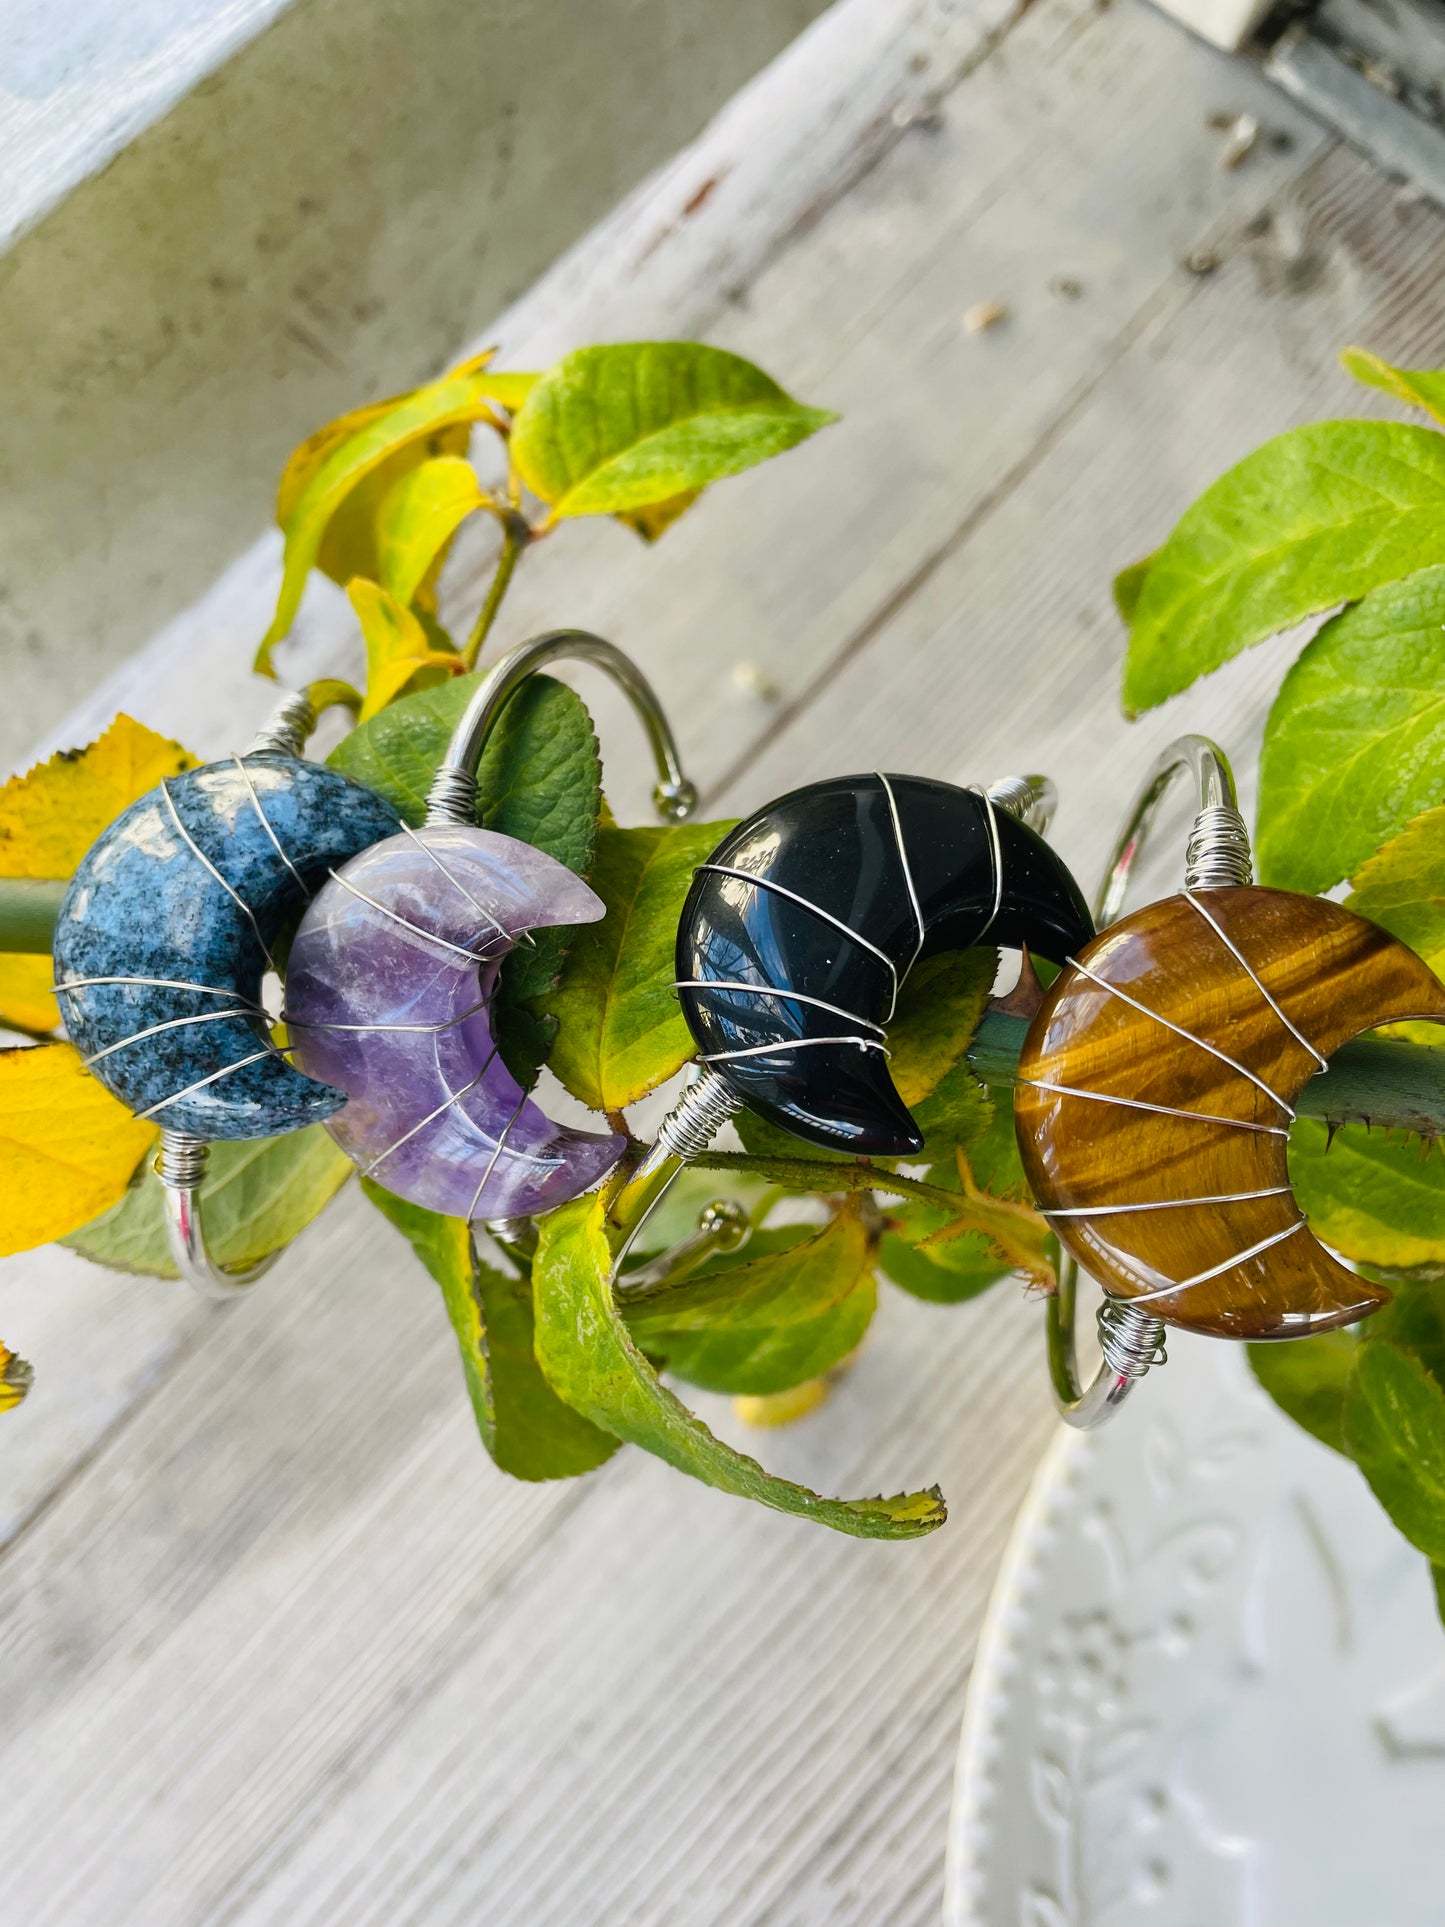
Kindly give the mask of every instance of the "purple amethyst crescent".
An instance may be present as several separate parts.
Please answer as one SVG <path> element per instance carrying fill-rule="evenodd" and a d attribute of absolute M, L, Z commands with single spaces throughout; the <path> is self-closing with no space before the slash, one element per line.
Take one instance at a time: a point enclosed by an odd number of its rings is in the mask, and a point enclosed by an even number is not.
<path fill-rule="evenodd" d="M 476 828 L 446 825 L 390 837 L 346 864 L 316 896 L 292 941 L 286 980 L 286 1019 L 298 1064 L 307 1074 L 346 1092 L 348 1101 L 326 1126 L 363 1171 L 403 1198 L 441 1213 L 473 1220 L 538 1214 L 583 1193 L 616 1163 L 626 1144 L 622 1135 L 585 1133 L 549 1119 L 516 1083 L 497 1052 L 490 1011 L 501 960 L 531 928 L 598 921 L 605 907 L 589 887 L 555 859 L 515 839 Z"/>

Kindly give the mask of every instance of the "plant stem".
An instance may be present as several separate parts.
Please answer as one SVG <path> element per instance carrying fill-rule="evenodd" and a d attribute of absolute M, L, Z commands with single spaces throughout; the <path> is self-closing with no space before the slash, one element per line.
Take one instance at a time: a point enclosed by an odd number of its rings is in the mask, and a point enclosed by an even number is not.
<path fill-rule="evenodd" d="M 61 901 L 68 886 L 66 880 L 18 878 L 0 878 L 0 953 L 47 954 L 52 946 L 54 928 Z"/>
<path fill-rule="evenodd" d="M 479 615 L 463 652 L 463 658 L 468 672 L 474 668 L 492 627 L 520 556 L 530 540 L 532 531 L 523 517 L 514 511 L 509 510 L 501 515 L 503 538 L 498 564 Z"/>

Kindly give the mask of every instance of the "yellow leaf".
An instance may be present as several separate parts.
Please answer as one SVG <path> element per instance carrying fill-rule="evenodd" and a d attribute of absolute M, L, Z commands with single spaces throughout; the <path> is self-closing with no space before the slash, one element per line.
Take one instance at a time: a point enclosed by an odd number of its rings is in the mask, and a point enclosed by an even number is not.
<path fill-rule="evenodd" d="M 690 488 L 662 501 L 619 512 L 617 519 L 630 527 L 649 545 L 655 543 L 667 529 L 683 515 L 701 495 L 702 488 Z"/>
<path fill-rule="evenodd" d="M 541 377 L 538 373 L 493 370 L 487 374 L 483 386 L 488 397 L 511 412 L 516 412 Z M 456 378 L 477 375 L 487 368 L 497 352 L 496 348 L 489 348 L 449 370 L 449 377 Z"/>
<path fill-rule="evenodd" d="M 195 766 L 196 757 L 122 713 L 96 742 L 82 751 L 61 751 L 23 775 L 11 778 L 0 792 L 0 875 L 12 877 L 69 878 L 99 833 L 129 804 L 166 777 Z"/>
<path fill-rule="evenodd" d="M 63 879 L 71 875 L 95 838 L 124 808 L 163 778 L 195 765 L 196 759 L 176 744 L 121 714 L 97 742 L 81 752 L 60 752 L 24 775 L 12 778 L 0 791 L 0 876 Z M 31 955 L 0 955 L 0 1027 L 7 1020 L 33 1032 L 54 1029 L 59 1017 L 49 990 L 54 975 L 48 957 Z"/>
<path fill-rule="evenodd" d="M 71 1232 L 109 1208 L 123 1196 L 131 1176 L 157 1134 L 154 1125 L 140 1122 L 86 1070 L 77 1051 L 68 1043 L 58 1042 L 0 1052 L 0 1193 L 6 1201 L 0 1220 L 0 1255 L 6 1255 L 52 1241 Z"/>
<path fill-rule="evenodd" d="M 413 467 L 387 490 L 376 519 L 377 575 L 384 589 L 405 607 L 420 601 L 429 609 L 435 607 L 435 579 L 453 536 L 462 522 L 488 500 L 470 463 L 453 456 L 444 456 Z"/>
<path fill-rule="evenodd" d="M 13 1409 L 26 1397 L 33 1381 L 33 1370 L 25 1360 L 18 1358 L 0 1341 L 0 1413 Z"/>
<path fill-rule="evenodd" d="M 466 666 L 457 651 L 435 645 L 417 616 L 376 583 L 359 578 L 349 584 L 348 595 L 360 621 L 367 652 L 368 667 L 367 694 L 357 721 L 364 723 L 377 714 L 405 688 L 422 669 L 438 669 L 444 676 L 462 672 Z"/>
<path fill-rule="evenodd" d="M 0 954 L 0 1029 L 10 1025 L 30 1032 L 47 1031 L 56 1027 L 58 1015 L 51 988 L 54 978 L 53 964 L 49 956 L 24 954 Z"/>
<path fill-rule="evenodd" d="M 283 578 L 274 617 L 253 664 L 260 674 L 273 674 L 272 649 L 293 624 L 310 569 L 315 566 L 343 585 L 358 575 L 377 580 L 376 518 L 384 497 L 408 470 L 433 457 L 464 455 L 474 422 L 495 418 L 493 403 L 514 407 L 534 377 L 487 374 L 487 365 L 495 351 L 490 349 L 438 380 L 404 395 L 367 405 L 318 430 L 291 456 L 278 491 L 277 518 L 286 538 Z"/>
<path fill-rule="evenodd" d="M 816 1409 L 828 1398 L 831 1388 L 831 1376 L 823 1375 L 781 1392 L 762 1395 L 739 1395 L 733 1399 L 733 1410 L 739 1421 L 755 1428 L 772 1428 L 793 1424 Z"/>

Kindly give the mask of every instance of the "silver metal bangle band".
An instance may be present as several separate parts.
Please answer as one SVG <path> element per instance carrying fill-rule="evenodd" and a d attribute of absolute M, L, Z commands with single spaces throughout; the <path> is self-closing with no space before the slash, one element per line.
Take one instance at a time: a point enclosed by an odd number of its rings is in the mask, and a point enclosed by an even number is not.
<path fill-rule="evenodd" d="M 214 1302 L 229 1303 L 241 1296 L 271 1267 L 280 1253 L 274 1251 L 248 1266 L 233 1268 L 220 1266 L 209 1252 L 204 1229 L 200 1191 L 209 1153 L 209 1142 L 181 1132 L 163 1128 L 154 1167 L 162 1186 L 167 1238 L 170 1253 L 182 1278 L 200 1295 Z"/>
<path fill-rule="evenodd" d="M 559 630 L 520 643 L 491 666 L 459 722 L 433 780 L 428 799 L 426 824 L 475 823 L 476 773 L 490 733 L 516 691 L 528 678 L 551 663 L 566 660 L 584 661 L 604 671 L 624 693 L 643 723 L 659 777 L 652 796 L 659 816 L 666 823 L 683 822 L 697 805 L 697 790 L 684 773 L 676 743 L 656 692 L 636 664 L 621 650 L 603 638 L 582 630 Z"/>

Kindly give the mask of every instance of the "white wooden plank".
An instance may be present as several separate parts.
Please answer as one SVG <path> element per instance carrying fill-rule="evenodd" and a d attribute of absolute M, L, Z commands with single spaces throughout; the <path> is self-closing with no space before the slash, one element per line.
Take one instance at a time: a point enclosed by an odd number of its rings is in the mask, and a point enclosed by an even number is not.
<path fill-rule="evenodd" d="M 836 660 L 817 676 L 813 697 L 721 796 L 730 809 L 831 768 L 887 762 L 969 782 L 1032 765 L 1054 773 L 1064 801 L 1052 836 L 1083 877 L 1094 878 L 1141 772 L 1165 741 L 1187 727 L 1216 733 L 1232 753 L 1247 798 L 1265 712 L 1299 637 L 1260 647 L 1140 722 L 1126 724 L 1117 706 L 1124 637 L 1109 594 L 1112 572 L 1156 545 L 1195 493 L 1252 447 L 1292 423 L 1342 413 L 1399 414 L 1386 399 L 1349 381 L 1336 362 L 1340 347 L 1358 339 L 1410 365 L 1431 364 L 1445 345 L 1445 222 L 1430 208 L 1403 204 L 1388 181 L 1338 148 L 1321 157 L 1273 207 L 1267 224 L 1237 224 L 1224 240 L 1218 272 L 1168 289 L 1131 344 L 1050 440 L 1045 459 L 1001 492 L 982 517 L 961 519 L 953 540 L 895 617 L 862 638 L 839 636 Z"/>
<path fill-rule="evenodd" d="M 56 6 L 49 0 L 10 0 L 0 50 L 0 254 L 85 178 L 103 168 L 126 144 L 273 20 L 291 0 L 130 0 L 122 7 L 100 0 Z"/>

